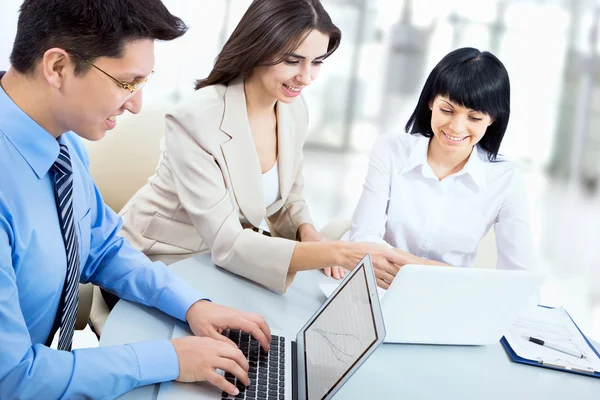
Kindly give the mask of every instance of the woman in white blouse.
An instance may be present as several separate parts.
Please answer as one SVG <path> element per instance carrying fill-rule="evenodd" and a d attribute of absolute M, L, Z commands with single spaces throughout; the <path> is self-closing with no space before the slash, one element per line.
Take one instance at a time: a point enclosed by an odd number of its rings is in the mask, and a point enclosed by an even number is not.
<path fill-rule="evenodd" d="M 429 75 L 414 111 L 405 127 L 407 134 L 382 137 L 374 145 L 364 189 L 352 220 L 350 240 L 374 242 L 391 245 L 409 264 L 450 265 L 460 267 L 470 267 L 475 258 L 479 242 L 489 229 L 494 225 L 498 255 L 497 269 L 524 269 L 533 267 L 534 251 L 524 184 L 516 166 L 497 155 L 507 127 L 510 113 L 510 87 L 508 74 L 502 63 L 492 54 L 471 48 L 463 48 L 451 52 L 442 59 Z M 377 270 L 378 284 L 386 289 L 400 268 L 393 267 Z"/>

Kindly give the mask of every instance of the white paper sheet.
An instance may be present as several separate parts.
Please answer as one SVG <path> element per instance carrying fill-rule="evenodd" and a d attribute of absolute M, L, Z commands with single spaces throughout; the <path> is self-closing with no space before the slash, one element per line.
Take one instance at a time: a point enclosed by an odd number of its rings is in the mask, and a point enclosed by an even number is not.
<path fill-rule="evenodd" d="M 522 316 L 521 315 L 504 336 L 517 355 L 523 358 L 582 370 L 600 371 L 600 359 L 586 341 L 564 309 L 560 308 L 551 309 L 542 307 L 536 307 Z M 528 341 L 524 336 L 541 339 L 548 343 L 582 354 L 586 357 L 582 359 Z"/>

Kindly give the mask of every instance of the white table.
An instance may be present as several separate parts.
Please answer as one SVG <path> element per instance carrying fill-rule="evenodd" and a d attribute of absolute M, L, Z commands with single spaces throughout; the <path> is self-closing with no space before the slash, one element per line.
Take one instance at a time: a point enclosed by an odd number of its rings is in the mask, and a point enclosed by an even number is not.
<path fill-rule="evenodd" d="M 446 346 L 383 344 L 376 351 L 338 393 L 335 399 L 487 399 L 559 399 L 600 400 L 600 379 L 518 364 L 511 362 L 501 345 L 471 347 L 467 346 Z M 279 295 L 215 266 L 206 254 L 175 263 L 171 267 L 174 272 L 192 284 L 215 302 L 244 310 L 262 314 L 272 328 L 294 335 L 325 300 L 325 296 L 319 291 L 318 284 L 333 281 L 318 271 L 300 272 L 286 295 Z M 102 346 L 169 338 L 176 320 L 154 309 L 124 301 L 120 301 L 109 316 L 100 342 Z M 137 389 L 121 397 L 123 399 L 155 399 L 158 391 L 158 384 Z"/>

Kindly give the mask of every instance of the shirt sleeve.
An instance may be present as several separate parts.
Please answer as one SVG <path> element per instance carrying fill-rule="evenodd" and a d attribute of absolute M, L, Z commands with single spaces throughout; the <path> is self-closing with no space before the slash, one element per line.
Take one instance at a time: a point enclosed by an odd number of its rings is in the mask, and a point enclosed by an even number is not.
<path fill-rule="evenodd" d="M 387 211 L 390 198 L 391 178 L 391 166 L 392 157 L 390 148 L 389 137 L 381 137 L 374 145 L 370 158 L 368 170 L 362 193 L 352 219 L 350 231 L 350 241 L 356 242 L 360 241 L 378 243 L 389 245 L 384 239 L 387 219 Z"/>
<path fill-rule="evenodd" d="M 496 243 L 498 254 L 497 269 L 527 269 L 531 270 L 536 269 L 536 253 L 529 221 L 529 211 L 525 185 L 521 175 L 516 170 L 514 176 L 508 187 L 508 191 L 500 209 L 495 225 Z"/>
<path fill-rule="evenodd" d="M 10 225 L 0 213 L 0 399 L 114 398 L 138 386 L 176 379 L 179 373 L 178 360 L 174 349 L 170 342 L 166 340 L 128 345 L 75 350 L 71 352 L 54 350 L 41 344 L 32 342 L 21 308 L 16 277 L 12 262 L 12 247 L 14 239 Z"/>

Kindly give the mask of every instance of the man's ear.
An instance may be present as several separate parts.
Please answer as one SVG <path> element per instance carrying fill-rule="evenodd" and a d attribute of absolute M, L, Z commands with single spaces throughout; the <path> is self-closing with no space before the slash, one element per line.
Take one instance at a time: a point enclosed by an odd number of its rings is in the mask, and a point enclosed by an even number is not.
<path fill-rule="evenodd" d="M 63 84 L 64 79 L 67 74 L 72 74 L 74 70 L 74 66 L 68 53 L 64 49 L 58 48 L 52 48 L 45 52 L 42 59 L 42 72 L 45 80 L 52 86 L 57 89 L 60 89 Z"/>

